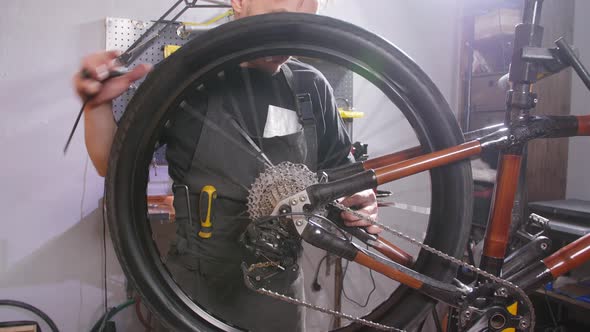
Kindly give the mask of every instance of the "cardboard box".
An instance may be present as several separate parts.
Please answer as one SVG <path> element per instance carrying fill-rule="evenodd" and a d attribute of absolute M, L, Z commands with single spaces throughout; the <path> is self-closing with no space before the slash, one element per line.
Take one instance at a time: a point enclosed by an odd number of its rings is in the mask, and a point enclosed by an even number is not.
<path fill-rule="evenodd" d="M 480 40 L 504 34 L 513 34 L 516 25 L 522 22 L 521 10 L 515 9 L 502 8 L 500 9 L 494 10 L 484 15 L 478 16 L 475 19 L 475 23 L 474 40 Z"/>
<path fill-rule="evenodd" d="M 491 74 L 481 74 L 477 75 L 472 78 L 472 85 L 471 108 L 473 112 L 502 111 L 506 110 L 506 91 L 501 88 L 498 83 L 499 80 L 504 74 L 489 73 Z"/>

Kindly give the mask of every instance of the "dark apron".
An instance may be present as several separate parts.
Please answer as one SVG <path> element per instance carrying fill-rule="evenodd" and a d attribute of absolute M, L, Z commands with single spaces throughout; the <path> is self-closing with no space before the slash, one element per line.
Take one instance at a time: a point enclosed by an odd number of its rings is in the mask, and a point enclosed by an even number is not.
<path fill-rule="evenodd" d="M 191 165 L 182 184 L 189 187 L 192 219 L 189 223 L 185 195 L 181 190 L 175 193 L 174 205 L 176 210 L 177 240 L 171 249 L 166 265 L 181 288 L 199 304 L 217 317 L 252 331 L 303 331 L 305 319 L 303 308 L 256 293 L 245 286 L 240 266 L 243 260 L 252 260 L 238 239 L 250 222 L 246 209 L 248 190 L 255 179 L 265 168 L 264 159 L 253 144 L 261 146 L 265 154 L 275 165 L 281 162 L 306 163 L 311 169 L 315 169 L 317 156 L 315 122 L 310 126 L 313 116 L 309 95 L 294 95 L 297 112 L 303 124 L 303 130 L 284 136 L 268 138 L 254 136 L 249 133 L 236 102 L 231 93 L 209 95 L 206 116 L 202 116 L 204 123 Z M 211 238 L 205 239 L 198 236 L 200 224 L 198 218 L 198 194 L 205 185 L 212 185 L 217 189 Z M 302 274 L 296 265 L 264 286 L 275 291 L 302 299 L 304 295 Z M 282 71 L 293 93 L 297 91 L 289 68 L 285 64 Z M 199 112 L 189 108 L 185 111 Z"/>

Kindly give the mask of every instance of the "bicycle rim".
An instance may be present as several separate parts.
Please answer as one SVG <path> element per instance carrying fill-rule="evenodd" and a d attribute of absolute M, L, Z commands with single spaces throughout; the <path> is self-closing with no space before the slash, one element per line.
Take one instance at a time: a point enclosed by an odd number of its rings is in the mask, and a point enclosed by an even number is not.
<path fill-rule="evenodd" d="M 434 151 L 459 144 L 464 140 L 446 100 L 425 73 L 406 55 L 390 43 L 373 34 L 353 25 L 335 19 L 313 15 L 285 13 L 252 17 L 225 24 L 192 41 L 160 64 L 141 86 L 133 98 L 120 122 L 111 153 L 107 178 L 107 216 L 116 252 L 126 275 L 135 285 L 147 305 L 176 331 L 232 330 L 232 328 L 207 313 L 190 300 L 174 282 L 159 259 L 159 254 L 152 241 L 146 215 L 146 192 L 149 164 L 152 159 L 154 144 L 171 108 L 179 103 L 179 96 L 201 79 L 214 75 L 225 65 L 263 56 L 278 55 L 293 55 L 320 58 L 348 68 L 372 83 L 397 106 L 413 129 L 424 151 Z M 430 171 L 431 199 L 429 223 L 424 242 L 454 256 L 461 256 L 467 238 L 471 212 L 471 178 L 468 162 L 462 162 Z M 432 300 L 405 287 L 400 287 L 383 303 L 365 318 L 401 328 L 410 328 L 427 313 Z M 441 280 L 449 281 L 455 274 L 457 268 L 437 257 L 421 252 L 413 268 Z M 355 324 L 342 328 L 346 331 L 361 328 Z"/>

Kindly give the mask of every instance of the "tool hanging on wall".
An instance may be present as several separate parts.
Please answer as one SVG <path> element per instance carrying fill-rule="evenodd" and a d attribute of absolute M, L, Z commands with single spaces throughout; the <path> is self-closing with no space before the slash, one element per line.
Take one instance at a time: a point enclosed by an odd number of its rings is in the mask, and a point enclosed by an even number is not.
<path fill-rule="evenodd" d="M 199 198 L 199 210 L 200 226 L 200 230 L 198 234 L 200 238 L 207 239 L 212 237 L 213 226 L 212 222 L 214 219 L 214 202 L 217 197 L 217 192 L 215 187 L 211 185 L 207 185 L 202 188 Z"/>
<path fill-rule="evenodd" d="M 232 17 L 234 14 L 233 8 L 207 21 L 202 23 L 184 22 L 183 21 L 177 30 L 177 35 L 182 38 L 187 38 L 194 32 L 201 32 L 216 27 L 214 25 L 223 19 Z"/>
<path fill-rule="evenodd" d="M 231 8 L 231 6 L 222 2 L 213 0 L 201 0 L 210 4 L 204 5 L 197 5 L 198 0 L 179 0 L 168 10 L 149 28 L 124 52 L 116 59 L 121 68 L 120 70 L 111 71 L 107 77 L 102 81 L 104 82 L 112 78 L 122 76 L 128 72 L 127 67 L 135 60 L 151 45 L 157 40 L 161 33 L 172 24 L 178 24 L 177 19 L 185 13 L 188 9 L 195 8 Z M 83 104 L 78 114 L 63 150 L 65 155 L 68 149 L 74 134 L 76 130 L 83 112 L 88 102 L 92 97 L 91 95 Z M 181 9 L 169 20 L 166 18 L 183 3 L 186 5 Z M 83 78 L 87 78 L 91 76 L 88 72 L 83 70 L 80 74 Z"/>

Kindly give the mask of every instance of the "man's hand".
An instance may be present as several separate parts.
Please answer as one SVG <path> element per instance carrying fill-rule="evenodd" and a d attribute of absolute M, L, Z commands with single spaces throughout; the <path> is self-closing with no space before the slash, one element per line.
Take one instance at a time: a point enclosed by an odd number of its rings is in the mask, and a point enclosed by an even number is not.
<path fill-rule="evenodd" d="M 111 71 L 120 65 L 115 61 L 121 52 L 115 51 L 94 53 L 83 59 L 80 70 L 73 76 L 73 84 L 75 90 L 83 102 L 87 102 L 84 112 L 85 136 L 86 146 L 90 157 L 100 176 L 106 175 L 111 146 L 116 129 L 112 111 L 112 100 L 126 91 L 133 82 L 146 75 L 151 69 L 152 65 L 139 65 L 129 72 L 121 76 L 108 79 Z"/>
<path fill-rule="evenodd" d="M 377 219 L 378 213 L 378 206 L 375 194 L 373 190 L 366 190 L 357 193 L 342 200 L 340 203 L 346 206 L 354 209 L 360 213 L 366 215 L 375 220 Z M 383 230 L 377 226 L 373 225 L 368 220 L 361 219 L 350 213 L 346 212 L 342 212 L 341 215 L 346 226 L 353 227 L 367 227 L 367 231 L 372 234 L 378 234 Z"/>
<path fill-rule="evenodd" d="M 145 76 L 151 70 L 152 66 L 148 64 L 141 64 L 137 66 L 127 74 L 104 81 L 109 77 L 109 72 L 120 65 L 116 62 L 116 57 L 120 55 L 120 51 L 109 51 L 91 54 L 83 59 L 80 71 L 74 75 L 73 80 L 74 87 L 77 93 L 84 102 L 92 97 L 89 103 L 90 109 L 111 101 L 126 91 L 133 82 Z M 90 77 L 83 77 L 82 71 L 88 73 Z"/>

